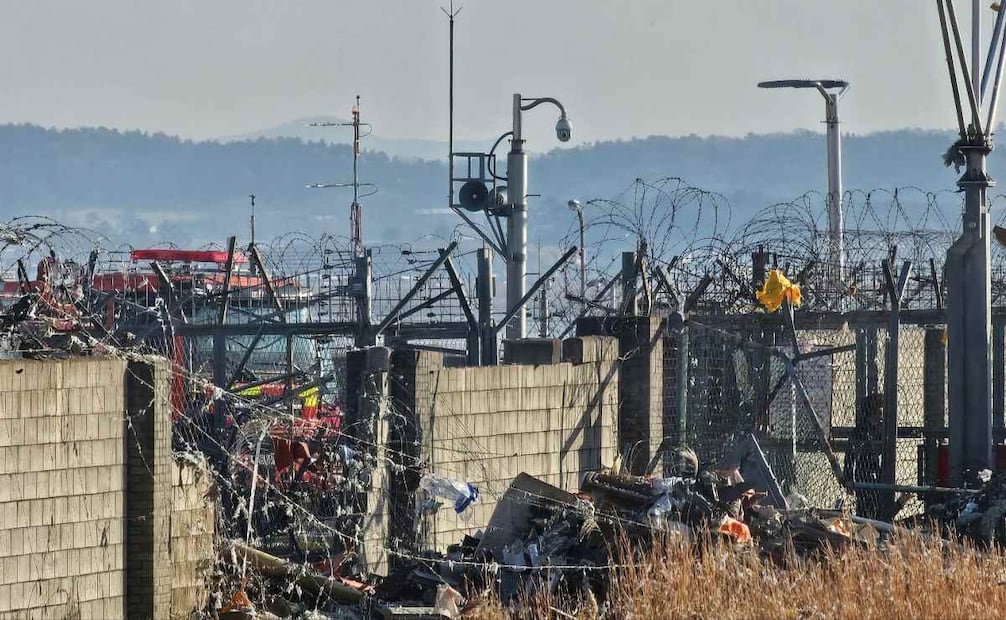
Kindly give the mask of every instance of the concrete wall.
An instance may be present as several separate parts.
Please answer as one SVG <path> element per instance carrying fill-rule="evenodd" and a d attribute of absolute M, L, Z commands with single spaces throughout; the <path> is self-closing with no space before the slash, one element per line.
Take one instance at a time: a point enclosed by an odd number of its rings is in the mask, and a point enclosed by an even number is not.
<path fill-rule="evenodd" d="M 169 385 L 170 375 L 166 360 L 153 363 L 130 361 L 127 365 L 125 381 L 126 395 L 126 443 L 125 492 L 126 613 L 127 618 L 163 618 L 169 615 L 172 570 L 169 556 L 172 460 Z"/>
<path fill-rule="evenodd" d="M 212 561 L 212 511 L 192 503 L 188 488 L 199 485 L 176 468 L 172 458 L 169 390 L 170 372 L 166 361 L 132 362 L 110 359 L 84 358 L 67 360 L 0 360 L 0 618 L 167 618 L 171 613 L 173 580 L 182 587 L 192 586 L 199 569 Z M 173 474 L 178 474 L 178 498 L 184 501 L 172 528 Z"/>
<path fill-rule="evenodd" d="M 421 461 L 437 474 L 475 484 L 482 494 L 471 522 L 462 522 L 448 505 L 425 519 L 425 540 L 441 551 L 462 537 L 486 526 L 497 501 L 517 474 L 524 472 L 567 490 L 577 490 L 583 473 L 613 464 L 616 454 L 616 427 L 618 416 L 619 374 L 618 345 L 612 337 L 573 338 L 563 350 L 566 361 L 557 364 L 521 365 L 519 350 L 514 349 L 516 365 L 491 367 L 437 368 L 436 353 L 419 352 L 421 375 L 416 375 L 414 413 L 420 426 Z"/>
<path fill-rule="evenodd" d="M 172 508 L 170 523 L 170 541 L 169 550 L 171 571 L 170 618 L 188 618 L 192 612 L 202 609 L 208 597 L 207 579 L 211 574 L 215 558 L 214 541 L 216 514 L 216 489 L 206 463 L 201 460 L 178 460 L 173 461 L 171 478 Z"/>
<path fill-rule="evenodd" d="M 124 397 L 125 362 L 114 360 L 79 359 L 60 361 L 11 360 L 0 362 L 0 568 L 0 618 L 41 617 L 123 618 L 124 608 L 124 565 L 125 509 L 123 499 L 125 454 Z"/>

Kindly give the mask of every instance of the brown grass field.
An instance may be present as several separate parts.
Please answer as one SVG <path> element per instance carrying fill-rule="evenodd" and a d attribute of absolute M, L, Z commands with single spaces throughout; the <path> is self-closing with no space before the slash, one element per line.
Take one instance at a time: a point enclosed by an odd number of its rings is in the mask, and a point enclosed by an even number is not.
<path fill-rule="evenodd" d="M 1006 556 L 1001 549 L 980 550 L 915 535 L 904 535 L 881 548 L 850 547 L 840 551 L 827 550 L 812 558 L 798 558 L 789 553 L 782 561 L 761 560 L 755 550 L 705 544 L 697 546 L 675 540 L 660 543 L 624 567 L 612 569 L 608 604 L 600 607 L 591 597 L 576 602 L 551 600 L 548 596 L 536 594 L 507 610 L 491 597 L 470 603 L 464 618 L 605 618 L 628 619 L 672 618 L 720 619 L 785 618 L 814 619 L 914 619 L 918 618 L 967 619 L 1000 617 L 1006 614 Z"/>

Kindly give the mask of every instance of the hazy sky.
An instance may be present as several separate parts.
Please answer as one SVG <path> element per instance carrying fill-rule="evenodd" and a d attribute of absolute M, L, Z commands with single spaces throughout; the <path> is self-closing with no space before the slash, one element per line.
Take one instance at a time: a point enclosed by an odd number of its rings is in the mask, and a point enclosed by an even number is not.
<path fill-rule="evenodd" d="M 557 96 L 567 106 L 577 141 L 661 134 L 739 134 L 819 128 L 824 106 L 815 92 L 758 91 L 756 81 L 785 77 L 843 77 L 854 84 L 841 106 L 845 130 L 858 133 L 904 127 L 951 128 L 954 121 L 934 2 L 914 0 L 454 0 L 463 6 L 456 27 L 456 134 L 461 138 L 489 138 L 509 129 L 511 93 Z M 87 0 L 0 0 L 0 122 L 29 122 L 59 126 L 99 125 L 161 131 L 199 138 L 245 133 L 313 114 L 347 115 L 357 92 L 363 97 L 364 114 L 382 136 L 445 139 L 447 128 L 447 20 L 439 7 L 450 0 Z M 554 113 L 541 108 L 529 116 L 528 140 L 554 143 Z M 967 14 L 967 1 L 956 3 Z"/>

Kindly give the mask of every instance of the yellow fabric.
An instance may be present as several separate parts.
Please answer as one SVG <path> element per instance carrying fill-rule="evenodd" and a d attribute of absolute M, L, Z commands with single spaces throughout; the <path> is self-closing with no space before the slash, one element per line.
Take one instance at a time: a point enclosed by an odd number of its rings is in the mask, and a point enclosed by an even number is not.
<path fill-rule="evenodd" d="M 317 407 L 319 404 L 319 391 L 318 387 L 313 387 L 300 393 L 299 397 L 302 401 L 303 406 L 308 407 Z"/>
<path fill-rule="evenodd" d="M 262 386 L 256 386 L 250 388 L 244 389 L 238 392 L 237 395 L 244 398 L 253 398 L 258 397 L 262 395 Z"/>
<path fill-rule="evenodd" d="M 319 402 L 319 391 L 318 387 L 313 387 L 299 393 L 298 396 L 303 402 L 304 406 L 318 406 Z M 256 386 L 251 388 L 243 389 L 237 393 L 238 396 L 246 398 L 256 398 L 262 396 L 263 392 L 262 386 Z"/>
<path fill-rule="evenodd" d="M 756 296 L 758 300 L 768 312 L 776 312 L 781 306 L 787 298 L 794 307 L 799 307 L 802 299 L 799 286 L 789 281 L 781 270 L 774 269 L 769 271 L 768 276 L 761 291 L 756 292 Z"/>

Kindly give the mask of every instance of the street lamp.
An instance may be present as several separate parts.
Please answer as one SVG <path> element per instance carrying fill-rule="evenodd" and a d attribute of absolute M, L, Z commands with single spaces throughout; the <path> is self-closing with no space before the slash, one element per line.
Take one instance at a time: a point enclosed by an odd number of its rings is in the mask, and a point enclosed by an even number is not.
<path fill-rule="evenodd" d="M 527 153 L 523 150 L 522 125 L 522 113 L 544 103 L 552 104 L 559 109 L 560 117 L 556 125 L 556 137 L 562 142 L 567 142 L 571 137 L 571 128 L 564 108 L 559 101 L 551 97 L 533 98 L 524 98 L 516 92 L 513 96 L 513 130 L 510 150 L 507 160 L 508 191 L 510 204 L 507 232 L 507 296 L 506 303 L 508 310 L 518 306 L 525 293 L 527 246 Z M 507 325 L 507 338 L 512 339 L 525 338 L 527 317 L 525 307 L 520 307 L 511 323 Z"/>
<path fill-rule="evenodd" d="M 844 229 L 842 201 L 841 144 L 838 113 L 838 101 L 849 88 L 849 82 L 842 80 L 778 80 L 757 83 L 759 88 L 815 88 L 824 98 L 826 105 L 826 114 L 828 157 L 828 192 L 827 203 L 829 238 L 829 268 L 833 270 L 832 281 L 836 283 L 841 282 L 844 269 L 844 247 L 843 237 Z"/>
<path fill-rule="evenodd" d="M 586 302 L 586 283 L 585 260 L 585 230 L 582 204 L 578 200 L 570 199 L 567 204 L 570 209 L 576 213 L 579 225 L 579 256 L 580 278 L 580 296 L 584 303 Z"/>

